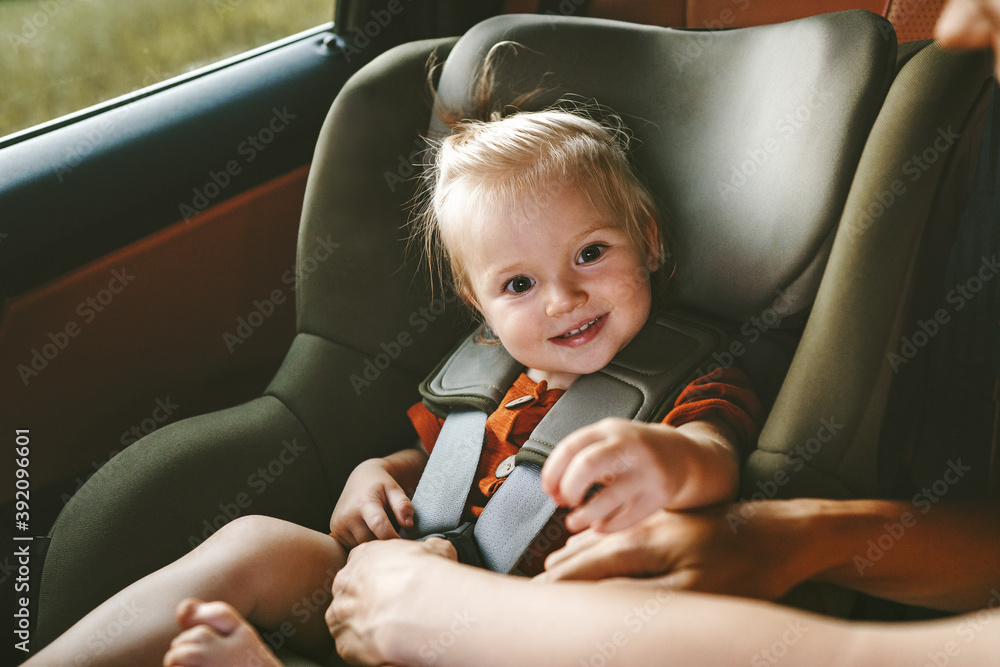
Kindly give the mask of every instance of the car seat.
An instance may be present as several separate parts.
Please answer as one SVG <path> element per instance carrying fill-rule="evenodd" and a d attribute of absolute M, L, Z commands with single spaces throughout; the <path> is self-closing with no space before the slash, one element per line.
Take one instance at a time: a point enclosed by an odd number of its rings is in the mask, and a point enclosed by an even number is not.
<path fill-rule="evenodd" d="M 428 291 L 426 277 L 406 253 L 406 207 L 414 193 L 414 159 L 432 122 L 426 63 L 432 52 L 445 59 L 437 89 L 446 104 L 464 106 L 473 74 L 489 47 L 504 39 L 527 45 L 508 56 L 498 75 L 512 96 L 545 81 L 551 88 L 539 105 L 569 94 L 616 109 L 635 135 L 634 160 L 661 205 L 675 241 L 674 303 L 727 325 L 733 341 L 717 362 L 742 364 L 770 410 L 758 447 L 744 466 L 744 494 L 844 496 L 879 493 L 876 459 L 880 415 L 893 379 L 884 362 L 908 312 L 912 277 L 934 264 L 934 247 L 968 186 L 991 63 L 986 54 L 954 55 L 922 42 L 900 53 L 884 18 L 858 10 L 759 27 L 706 34 L 599 20 L 542 16 L 500 16 L 479 24 L 461 38 L 406 43 L 373 60 L 350 80 L 331 107 L 312 162 L 299 236 L 296 296 L 298 333 L 280 370 L 262 397 L 230 409 L 174 423 L 148 435 L 103 466 L 66 505 L 53 528 L 42 575 L 36 639 L 43 646 L 115 591 L 179 557 L 237 515 L 268 514 L 326 532 L 330 513 L 350 471 L 359 461 L 406 447 L 415 439 L 404 412 L 417 399 L 416 384 L 468 328 L 452 294 Z M 913 184 L 908 179 L 906 162 L 930 149 L 938 153 Z M 797 448 L 810 448 L 820 445 L 799 470 Z M 280 650 L 285 664 L 313 664 Z M 322 262 L 312 250 L 334 248 Z"/>

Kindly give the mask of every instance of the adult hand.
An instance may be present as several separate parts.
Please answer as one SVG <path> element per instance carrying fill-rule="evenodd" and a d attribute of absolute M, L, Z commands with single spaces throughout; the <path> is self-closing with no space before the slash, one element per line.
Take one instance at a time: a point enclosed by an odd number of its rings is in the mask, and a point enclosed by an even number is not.
<path fill-rule="evenodd" d="M 951 0 L 944 9 L 935 28 L 935 36 L 945 48 L 964 49 L 993 48 L 996 53 L 1000 53 L 1000 0 Z"/>
<path fill-rule="evenodd" d="M 546 561 L 546 571 L 534 580 L 545 582 L 564 580 L 595 580 L 613 577 L 657 577 L 661 584 L 682 589 L 775 600 L 813 574 L 807 559 L 796 551 L 796 546 L 808 542 L 809 535 L 792 501 L 765 501 L 756 503 L 734 504 L 686 513 L 659 511 L 640 523 L 619 532 L 604 534 L 589 530 L 571 537 L 563 548 L 549 555 Z"/>
<path fill-rule="evenodd" d="M 427 604 L 447 585 L 448 571 L 441 567 L 456 559 L 454 547 L 445 539 L 431 538 L 424 541 L 395 540 L 363 543 L 352 550 L 346 564 L 334 578 L 332 589 L 333 600 L 324 617 L 341 656 L 353 664 L 374 665 L 389 665 L 407 641 L 407 629 L 412 628 L 421 613 L 420 607 Z"/>

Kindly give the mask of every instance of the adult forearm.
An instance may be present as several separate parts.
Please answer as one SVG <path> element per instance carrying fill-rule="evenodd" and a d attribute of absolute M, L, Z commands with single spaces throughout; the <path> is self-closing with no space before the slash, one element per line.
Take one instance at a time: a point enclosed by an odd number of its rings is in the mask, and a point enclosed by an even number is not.
<path fill-rule="evenodd" d="M 794 500 L 806 514 L 806 534 L 811 545 L 809 551 L 814 578 L 901 602 L 955 611 L 967 611 L 1000 604 L 1000 506 L 988 500 L 944 504 L 862 500 L 851 501 Z"/>
<path fill-rule="evenodd" d="M 827 619 L 767 603 L 724 597 L 674 592 L 650 582 L 625 582 L 537 584 L 516 578 L 499 576 L 452 565 L 433 603 L 411 600 L 413 615 L 404 629 L 384 633 L 394 644 L 389 654 L 394 664 L 415 664 L 503 666 L 540 663 L 553 666 L 698 664 L 725 665 L 807 665 L 811 667 L 869 664 L 888 666 L 922 664 L 934 652 L 949 656 L 950 664 L 983 664 L 1000 638 L 1000 620 L 968 618 L 913 626 L 866 626 Z"/>
<path fill-rule="evenodd" d="M 758 656 L 768 665 L 765 653 L 778 643 L 785 663 L 815 666 L 847 664 L 833 659 L 849 642 L 843 624 L 761 603 L 675 592 L 648 582 L 621 582 L 538 584 L 520 578 L 499 576 L 462 566 L 450 566 L 433 601 L 403 595 L 401 604 L 413 606 L 411 620 L 402 627 L 383 633 L 391 644 L 385 651 L 393 664 L 480 665 L 484 667 L 535 664 L 551 666 L 697 664 L 746 665 Z"/>
<path fill-rule="evenodd" d="M 1000 611 L 983 611 L 934 623 L 862 625 L 821 617 L 773 604 L 738 598 L 675 591 L 656 579 L 611 579 L 596 583 L 549 582 L 499 575 L 453 562 L 454 549 L 441 539 L 422 542 L 395 540 L 369 542 L 359 545 L 333 583 L 334 601 L 325 616 L 342 655 L 357 663 L 379 665 L 497 665 L 543 664 L 548 666 L 700 664 L 726 665 L 806 665 L 810 667 L 869 664 L 890 667 L 924 664 L 973 665 L 992 664 L 1000 638 Z"/>

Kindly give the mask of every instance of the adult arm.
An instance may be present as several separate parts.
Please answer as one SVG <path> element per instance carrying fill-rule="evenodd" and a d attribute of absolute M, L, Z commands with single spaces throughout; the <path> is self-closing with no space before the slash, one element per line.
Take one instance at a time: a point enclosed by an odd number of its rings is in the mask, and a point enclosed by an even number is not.
<path fill-rule="evenodd" d="M 1000 505 L 991 499 L 932 505 L 903 502 L 861 500 L 819 503 L 811 522 L 815 531 L 814 559 L 821 568 L 814 579 L 834 583 L 892 600 L 952 611 L 976 610 L 1000 604 Z"/>
<path fill-rule="evenodd" d="M 571 538 L 563 549 L 549 556 L 541 581 L 664 574 L 668 584 L 692 590 L 776 599 L 806 580 L 826 581 L 896 601 L 954 611 L 975 610 L 1000 602 L 1000 505 L 988 499 L 944 504 L 865 500 L 794 499 L 739 503 L 694 513 L 662 512 L 627 530 L 605 536 L 589 530 Z"/>
<path fill-rule="evenodd" d="M 969 641 L 962 642 L 965 619 L 902 626 L 868 626 L 827 619 L 762 602 L 676 592 L 653 580 L 542 584 L 459 565 L 435 554 L 436 545 L 396 541 L 367 543 L 355 549 L 333 584 L 334 599 L 326 618 L 342 657 L 368 665 L 434 664 L 439 665 L 498 665 L 536 664 L 573 666 L 593 664 L 651 665 L 670 664 L 754 665 L 769 664 L 823 666 L 869 664 L 886 666 L 924 664 L 930 654 L 951 649 L 949 665 L 988 663 L 1000 642 L 1000 623 L 995 613 L 979 622 Z"/>

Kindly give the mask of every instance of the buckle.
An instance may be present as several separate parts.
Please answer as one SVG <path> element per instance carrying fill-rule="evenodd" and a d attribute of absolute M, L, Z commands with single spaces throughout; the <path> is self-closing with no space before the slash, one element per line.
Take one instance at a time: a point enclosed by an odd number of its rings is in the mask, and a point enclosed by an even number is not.
<path fill-rule="evenodd" d="M 495 472 L 495 476 L 499 479 L 507 478 L 515 468 L 515 463 L 516 455 L 511 455 L 504 459 L 498 466 Z"/>
<path fill-rule="evenodd" d="M 474 536 L 474 524 L 470 522 L 465 522 L 455 529 L 441 533 L 426 535 L 417 541 L 421 541 L 433 537 L 438 537 L 448 540 L 455 547 L 459 563 L 470 565 L 481 568 L 485 567 L 483 560 Z"/>

